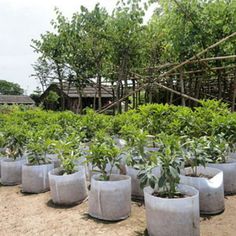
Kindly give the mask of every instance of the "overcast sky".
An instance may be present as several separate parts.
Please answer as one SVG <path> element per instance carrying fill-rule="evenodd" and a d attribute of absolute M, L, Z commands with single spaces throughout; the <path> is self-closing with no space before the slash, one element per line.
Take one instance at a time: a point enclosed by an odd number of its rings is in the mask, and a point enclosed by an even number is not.
<path fill-rule="evenodd" d="M 39 84 L 35 79 L 29 76 L 33 73 L 31 64 L 35 62 L 37 58 L 37 54 L 32 51 L 34 50 L 30 47 L 31 39 L 38 39 L 41 33 L 51 29 L 50 21 L 55 17 L 54 10 L 56 5 L 65 16 L 70 17 L 75 12 L 79 10 L 81 5 L 83 5 L 90 9 L 92 9 L 98 1 L 102 7 L 103 5 L 110 13 L 115 6 L 117 0 L 0 0 L 0 79 L 19 83 L 24 90 L 26 94 L 30 94 Z"/>

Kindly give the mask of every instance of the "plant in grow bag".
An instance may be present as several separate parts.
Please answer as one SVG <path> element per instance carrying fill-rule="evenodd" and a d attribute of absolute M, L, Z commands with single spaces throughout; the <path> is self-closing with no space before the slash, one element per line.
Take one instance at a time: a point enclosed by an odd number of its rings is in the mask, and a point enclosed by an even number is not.
<path fill-rule="evenodd" d="M 176 195 L 180 195 L 177 189 L 177 185 L 179 184 L 180 178 L 179 176 L 181 164 L 181 158 L 182 154 L 180 140 L 176 136 L 172 135 L 167 135 L 163 133 L 159 135 L 157 140 L 159 144 L 159 149 L 156 153 L 156 158 L 152 159 L 152 163 L 151 166 L 142 169 L 138 176 L 140 178 L 141 186 L 143 187 L 149 185 L 154 189 L 154 195 L 162 197 L 174 198 Z M 155 167 L 160 167 L 160 175 L 158 178 L 152 171 Z"/>
<path fill-rule="evenodd" d="M 230 146 L 228 142 L 224 139 L 224 135 L 222 134 L 220 135 L 207 137 L 208 141 L 207 145 L 205 149 L 208 159 L 208 162 L 213 163 L 226 163 L 230 150 Z"/>
<path fill-rule="evenodd" d="M 70 140 L 60 140 L 54 142 L 53 145 L 55 147 L 55 151 L 58 155 L 58 157 L 61 161 L 61 164 L 63 168 L 62 172 L 64 173 L 62 174 L 71 174 L 75 172 L 76 170 L 76 166 L 75 161 L 79 159 L 82 155 L 78 146 L 77 142 L 74 142 Z"/>
<path fill-rule="evenodd" d="M 28 160 L 29 164 L 36 165 L 47 164 L 48 162 L 46 155 L 49 151 L 51 147 L 51 140 L 46 138 L 41 134 L 44 134 L 40 131 L 32 133 L 31 134 L 31 138 L 29 139 L 29 143 L 27 144 L 28 156 Z"/>
<path fill-rule="evenodd" d="M 4 147 L 6 150 L 7 157 L 11 158 L 15 161 L 18 157 L 22 157 L 24 153 L 24 149 L 25 145 L 27 139 L 23 129 L 17 126 L 12 126 L 8 129 L 6 129 L 3 133 L 5 142 L 4 143 Z"/>
<path fill-rule="evenodd" d="M 96 134 L 90 146 L 90 153 L 87 157 L 88 162 L 92 163 L 92 166 L 99 168 L 96 171 L 100 173 L 100 179 L 102 180 L 106 180 L 106 181 L 110 180 L 110 176 L 114 167 L 120 168 L 120 156 L 121 150 L 115 146 L 115 141 L 102 130 L 101 130 L 96 133 Z M 106 168 L 109 163 L 111 166 L 110 170 L 107 174 Z"/>
<path fill-rule="evenodd" d="M 147 152 L 145 152 L 145 146 L 146 146 L 148 142 L 147 133 L 142 130 L 141 130 L 134 126 L 128 125 L 124 125 L 121 130 L 120 133 L 121 133 L 121 137 L 125 139 L 127 143 L 127 145 L 124 150 L 126 154 L 126 162 L 128 166 L 131 166 L 137 169 L 139 169 L 139 165 L 143 164 L 147 162 L 148 156 Z"/>
<path fill-rule="evenodd" d="M 199 138 L 194 138 L 192 139 L 188 138 L 183 141 L 185 141 L 183 144 L 183 157 L 185 162 L 185 166 L 189 166 L 192 168 L 193 176 L 198 176 L 197 169 L 197 167 L 201 165 L 205 167 L 206 165 L 210 160 L 208 157 L 207 149 L 209 145 L 209 141 L 207 136 L 203 136 Z"/>

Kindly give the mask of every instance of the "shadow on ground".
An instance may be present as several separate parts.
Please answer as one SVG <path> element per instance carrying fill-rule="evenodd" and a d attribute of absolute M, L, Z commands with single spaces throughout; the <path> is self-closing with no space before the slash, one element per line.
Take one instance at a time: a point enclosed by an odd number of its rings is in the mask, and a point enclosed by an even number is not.
<path fill-rule="evenodd" d="M 69 209 L 77 206 L 79 204 L 75 203 L 77 204 L 65 205 L 60 205 L 62 204 L 59 205 L 52 202 L 54 201 L 50 200 L 46 203 L 47 206 L 55 209 Z"/>
<path fill-rule="evenodd" d="M 82 217 L 82 219 L 88 221 L 90 220 L 96 223 L 101 224 L 105 224 L 110 225 L 115 224 L 124 220 L 112 221 L 107 221 L 99 219 L 92 217 L 87 213 L 84 213 Z"/>

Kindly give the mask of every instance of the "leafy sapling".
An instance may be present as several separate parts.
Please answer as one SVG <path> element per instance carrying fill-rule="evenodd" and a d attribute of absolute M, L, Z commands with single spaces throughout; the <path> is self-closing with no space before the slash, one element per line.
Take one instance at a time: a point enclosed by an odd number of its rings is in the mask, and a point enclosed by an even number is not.
<path fill-rule="evenodd" d="M 47 164 L 51 162 L 47 159 L 46 155 L 49 151 L 51 148 L 51 146 L 52 140 L 46 137 L 45 138 L 45 134 L 44 130 L 42 130 L 35 132 L 36 131 L 29 132 L 29 137 L 30 135 L 29 141 L 27 145 L 28 156 L 28 160 L 29 164 L 34 165 L 38 165 Z"/>
<path fill-rule="evenodd" d="M 155 196 L 163 197 L 172 198 L 180 196 L 177 187 L 180 181 L 180 176 L 179 178 L 181 163 L 181 158 L 182 154 L 180 140 L 176 136 L 172 135 L 168 135 L 161 133 L 158 138 L 157 141 L 159 145 L 159 149 L 156 153 L 156 158 L 152 159 L 152 163 L 150 166 L 143 168 L 140 172 L 138 176 L 140 180 L 142 187 L 149 185 L 153 188 Z M 160 168 L 160 175 L 155 174 L 154 168 Z"/>
<path fill-rule="evenodd" d="M 67 175 L 72 174 L 77 171 L 76 166 L 76 161 L 82 156 L 82 152 L 80 151 L 80 147 L 79 145 L 80 143 L 78 139 L 76 137 L 73 141 L 71 138 L 69 138 L 65 140 L 54 141 L 53 145 L 55 149 L 55 151 L 58 155 L 58 157 L 61 161 L 62 170 L 61 173 L 63 175 Z"/>
<path fill-rule="evenodd" d="M 185 160 L 185 165 L 190 166 L 191 166 L 193 174 L 193 176 L 198 177 L 197 168 L 199 165 L 206 167 L 206 163 L 219 162 L 223 163 L 226 162 L 226 158 L 228 153 L 229 147 L 227 143 L 222 137 L 218 136 L 203 136 L 199 138 L 187 139 L 186 141 L 183 145 L 184 149 L 183 155 Z"/>
<path fill-rule="evenodd" d="M 26 136 L 22 129 L 18 126 L 11 126 L 11 128 L 10 128 L 3 133 L 4 139 L 5 141 L 4 146 L 7 157 L 12 159 L 15 160 L 18 158 L 24 157 L 23 156 L 25 148 L 26 140 Z"/>
<path fill-rule="evenodd" d="M 209 143 L 207 137 L 205 136 L 203 136 L 199 138 L 194 138 L 192 139 L 188 138 L 184 140 L 183 147 L 183 157 L 185 162 L 185 166 L 190 166 L 192 169 L 192 176 L 198 177 L 197 169 L 201 164 L 204 168 L 209 160 L 208 157 L 206 150 Z"/>
<path fill-rule="evenodd" d="M 124 150 L 126 153 L 126 164 L 135 168 L 135 169 L 139 169 L 140 165 L 144 165 L 148 160 L 148 155 L 146 151 L 145 153 L 145 146 L 146 146 L 148 142 L 147 133 L 142 130 L 141 130 L 134 126 L 128 125 L 124 125 L 121 130 L 121 134 L 122 138 L 124 138 L 127 143 L 127 145 Z"/>
<path fill-rule="evenodd" d="M 225 139 L 223 135 L 220 134 L 216 136 L 209 136 L 208 139 L 208 144 L 205 150 L 208 158 L 208 162 L 213 163 L 226 163 L 228 158 L 229 153 L 231 149 L 230 145 L 229 144 Z"/>
<path fill-rule="evenodd" d="M 96 133 L 96 134 L 90 146 L 90 153 L 87 157 L 87 161 L 91 163 L 93 167 L 97 167 L 99 169 L 93 170 L 100 173 L 100 180 L 109 181 L 114 167 L 120 169 L 120 162 L 121 156 L 120 158 L 121 150 L 115 145 L 115 141 L 102 130 L 101 130 Z M 106 169 L 109 164 L 110 166 L 109 170 Z"/>

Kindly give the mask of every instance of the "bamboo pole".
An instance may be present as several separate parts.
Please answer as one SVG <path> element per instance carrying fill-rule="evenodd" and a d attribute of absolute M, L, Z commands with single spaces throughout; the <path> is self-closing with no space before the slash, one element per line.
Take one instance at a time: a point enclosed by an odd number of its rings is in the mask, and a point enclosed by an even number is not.
<path fill-rule="evenodd" d="M 184 80 L 183 75 L 184 77 L 183 70 L 184 69 L 181 69 L 180 74 L 180 82 L 181 90 L 181 94 L 184 94 L 185 93 L 184 84 Z M 182 106 L 183 106 L 187 105 L 185 103 L 185 99 L 182 95 L 181 98 Z"/>
<path fill-rule="evenodd" d="M 228 70 L 236 68 L 236 65 L 233 65 L 231 66 L 214 67 L 210 69 L 212 70 Z M 192 74 L 205 72 L 208 70 L 199 69 L 201 70 L 197 70 L 187 71 L 183 72 L 183 75 Z M 178 72 L 176 73 L 172 73 L 167 76 L 177 76 L 181 74 Z M 148 79 L 150 77 L 148 76 L 143 76 L 142 80 L 144 78 Z M 137 80 L 140 79 L 136 77 L 135 79 Z"/>
<path fill-rule="evenodd" d="M 205 62 L 217 60 L 221 60 L 234 59 L 236 58 L 236 55 L 229 55 L 227 56 L 222 56 L 206 58 L 201 58 L 203 59 L 189 61 L 187 64 L 192 64 L 198 62 L 202 62 L 206 61 Z M 138 69 L 143 70 L 151 70 L 149 69 L 157 70 L 172 66 L 178 65 L 180 63 L 168 63 L 155 67 L 138 68 Z"/>
<path fill-rule="evenodd" d="M 174 71 L 178 69 L 179 69 L 185 65 L 190 61 L 192 61 L 198 58 L 209 50 L 228 40 L 233 37 L 236 36 L 236 32 L 235 32 L 230 35 L 224 38 L 208 47 L 197 54 L 193 56 L 189 59 L 177 65 L 161 75 L 157 78 L 153 80 L 155 81 L 170 74 Z M 179 95 L 192 100 L 196 102 L 199 102 L 199 100 L 190 96 L 186 95 L 187 94 L 182 94 L 179 92 L 165 86 L 159 83 L 156 83 L 156 85 L 160 87 L 169 91 L 171 91 Z M 126 99 L 134 93 L 135 91 L 132 91 L 108 106 L 100 111 L 99 113 L 101 113 Z M 146 82 L 145 84 L 136 89 L 136 91 L 141 91 L 143 89 L 148 85 Z M 142 76 L 138 76 L 141 77 L 142 79 Z"/>
<path fill-rule="evenodd" d="M 233 86 L 233 91 L 232 102 L 231 111 L 234 112 L 235 111 L 235 107 L 236 93 L 236 77 L 234 77 Z"/>

